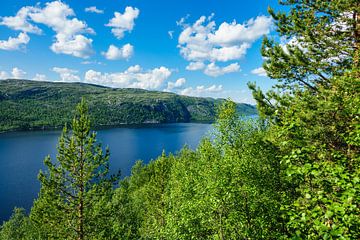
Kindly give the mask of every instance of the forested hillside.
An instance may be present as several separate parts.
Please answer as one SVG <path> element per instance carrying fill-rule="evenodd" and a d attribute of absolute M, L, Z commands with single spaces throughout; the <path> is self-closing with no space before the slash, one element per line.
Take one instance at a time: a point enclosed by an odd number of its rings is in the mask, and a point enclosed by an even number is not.
<path fill-rule="evenodd" d="M 280 37 L 289 40 L 287 44 L 279 43 L 273 39 L 265 38 L 263 44 L 264 67 L 269 77 L 278 81 L 273 90 L 265 93 L 254 84 L 249 84 L 257 101 L 261 119 L 246 121 L 240 119 L 235 102 L 229 101 L 223 102 L 217 112 L 214 135 L 201 141 L 197 149 L 193 150 L 186 147 L 177 153 L 164 153 L 155 160 L 146 165 L 140 161 L 133 167 L 132 175 L 119 181 L 119 176 L 108 176 L 109 150 L 103 150 L 95 140 L 97 135 L 91 132 L 87 105 L 85 99 L 79 103 L 70 129 L 65 129 L 59 143 L 57 159 L 45 158 L 46 171 L 40 171 L 41 190 L 28 216 L 22 209 L 15 209 L 12 217 L 1 226 L 0 239 L 215 239 L 360 239 L 360 6 L 358 0 L 325 0 L 319 1 L 297 0 L 285 0 L 280 2 L 292 10 L 276 13 L 270 9 Z"/>
<path fill-rule="evenodd" d="M 215 117 L 216 107 L 222 100 L 217 100 L 209 98 L 202 98 L 182 96 L 171 93 L 149 91 L 138 89 L 116 89 L 93 85 L 78 83 L 58 83 L 11 79 L 0 81 L 0 131 L 20 129 L 22 130 L 61 127 L 70 122 L 73 115 L 75 107 L 82 97 L 86 98 L 90 107 L 90 113 L 93 127 L 106 126 L 114 126 L 124 124 L 164 123 L 200 121 L 209 122 L 214 121 Z M 241 114 L 248 115 L 253 115 L 257 113 L 256 107 L 248 104 L 239 104 L 238 109 Z"/>

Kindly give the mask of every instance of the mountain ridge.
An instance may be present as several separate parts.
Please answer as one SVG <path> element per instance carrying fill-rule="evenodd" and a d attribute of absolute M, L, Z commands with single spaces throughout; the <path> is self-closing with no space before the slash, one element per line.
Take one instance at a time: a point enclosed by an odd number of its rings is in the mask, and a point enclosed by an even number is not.
<path fill-rule="evenodd" d="M 94 127 L 105 126 L 116 126 L 126 124 L 166 123 L 187 122 L 212 122 L 216 114 L 216 107 L 225 99 L 217 99 L 185 96 L 174 93 L 148 90 L 133 88 L 114 88 L 98 85 L 78 82 L 72 83 L 10 79 L 0 81 L 0 132 L 15 130 L 21 130 L 44 129 L 59 128 L 70 122 L 76 105 L 82 97 L 85 97 L 89 105 L 90 114 Z M 244 115 L 252 115 L 257 114 L 256 107 L 252 105 L 243 103 L 238 103 L 238 111 Z"/>

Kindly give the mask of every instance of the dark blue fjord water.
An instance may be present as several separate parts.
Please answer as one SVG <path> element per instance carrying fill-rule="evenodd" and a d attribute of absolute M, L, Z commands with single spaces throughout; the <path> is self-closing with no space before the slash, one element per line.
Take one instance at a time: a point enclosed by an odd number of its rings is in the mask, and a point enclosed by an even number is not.
<path fill-rule="evenodd" d="M 34 200 L 37 196 L 40 186 L 37 176 L 40 169 L 44 169 L 43 161 L 45 156 L 49 155 L 54 159 L 56 155 L 56 147 L 61 131 L 34 131 L 32 132 L 16 132 L 0 134 L 0 224 L 9 218 L 14 207 L 22 207 L 29 210 Z M 201 138 L 213 128 L 210 124 L 183 123 L 179 124 L 165 124 L 148 126 L 115 128 L 98 130 L 98 140 L 105 146 L 109 146 L 111 155 L 110 158 L 110 168 L 113 173 L 121 170 L 122 176 L 126 176 L 130 174 L 131 168 L 136 161 L 140 159 L 148 162 L 161 154 L 163 149 L 167 152 L 176 152 L 182 148 L 185 144 L 192 148 L 196 148 Z"/>

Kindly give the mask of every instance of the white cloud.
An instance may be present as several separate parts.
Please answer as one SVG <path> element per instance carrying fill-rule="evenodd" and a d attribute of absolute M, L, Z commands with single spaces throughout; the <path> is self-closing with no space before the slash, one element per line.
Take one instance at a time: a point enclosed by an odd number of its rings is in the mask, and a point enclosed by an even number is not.
<path fill-rule="evenodd" d="M 186 26 L 188 25 L 185 23 L 186 21 L 190 16 L 190 14 L 185 15 L 187 16 L 181 18 L 180 20 L 176 21 L 177 26 L 187 27 Z"/>
<path fill-rule="evenodd" d="M 75 75 L 79 72 L 76 70 L 75 70 L 67 68 L 53 67 L 52 70 L 60 75 L 60 78 L 62 82 L 78 82 L 80 81 L 80 77 L 77 75 Z"/>
<path fill-rule="evenodd" d="M 113 45 L 110 45 L 107 51 L 108 52 L 102 52 L 102 55 L 105 56 L 106 59 L 111 60 L 127 59 L 131 58 L 134 52 L 134 49 L 132 45 L 130 44 L 125 44 L 123 47 L 119 48 Z"/>
<path fill-rule="evenodd" d="M 202 62 L 190 62 L 188 66 L 186 68 L 187 70 L 192 71 L 201 70 L 205 68 L 205 64 Z"/>
<path fill-rule="evenodd" d="M 190 87 L 186 88 L 181 91 L 180 92 L 181 95 L 195 96 L 200 97 L 209 96 L 215 93 L 218 93 L 223 91 L 223 89 L 222 85 L 214 85 L 207 87 L 206 87 L 202 85 L 200 86 L 194 87 L 196 88 Z"/>
<path fill-rule="evenodd" d="M 1 19 L 0 25 L 4 25 L 10 28 L 11 29 L 29 33 L 41 34 L 42 30 L 35 26 L 30 23 L 29 22 L 29 13 L 33 11 L 34 11 L 35 7 L 22 7 L 17 13 L 15 16 L 3 17 Z"/>
<path fill-rule="evenodd" d="M 57 42 L 56 42 L 51 46 L 51 50 L 56 53 L 59 54 L 63 54 L 72 55 L 76 57 L 85 58 L 89 58 L 93 53 L 92 46 L 92 39 L 86 38 L 85 36 L 81 35 L 76 35 L 71 39 L 61 36 L 57 36 Z"/>
<path fill-rule="evenodd" d="M 24 47 L 30 40 L 29 36 L 25 33 L 19 33 L 19 34 L 16 38 L 10 37 L 9 36 L 8 40 L 0 40 L 0 49 L 5 50 L 18 50 Z"/>
<path fill-rule="evenodd" d="M 93 6 L 85 8 L 85 12 L 89 12 L 93 13 L 102 14 L 104 13 L 104 11 L 99 9 L 95 6 Z"/>
<path fill-rule="evenodd" d="M 174 82 L 170 82 L 170 80 L 167 84 L 167 89 L 166 87 L 165 91 L 170 91 L 174 89 L 178 89 L 182 87 L 184 87 L 182 86 L 186 83 L 186 79 L 184 78 L 180 78 L 178 79 Z"/>
<path fill-rule="evenodd" d="M 260 76 L 266 77 L 267 75 L 267 74 L 264 68 L 262 67 L 254 69 L 250 72 L 253 74 Z"/>
<path fill-rule="evenodd" d="M 102 62 L 94 60 L 92 61 L 85 60 L 87 61 L 82 61 L 81 64 L 85 65 L 89 65 L 93 64 L 98 65 L 107 65 Z"/>
<path fill-rule="evenodd" d="M 211 77 L 219 74 L 211 74 L 216 62 L 226 62 L 240 59 L 245 56 L 252 43 L 265 34 L 269 34 L 272 23 L 271 17 L 259 16 L 254 19 L 253 18 L 242 24 L 238 24 L 235 20 L 231 23 L 224 22 L 217 29 L 215 21 L 212 20 L 214 16 L 213 13 L 210 17 L 201 16 L 196 22 L 191 25 L 185 24 L 185 18 L 182 18 L 177 24 L 183 28 L 178 40 L 178 45 L 181 54 L 186 60 L 191 62 L 187 68 L 189 70 L 200 70 L 204 68 L 200 63 L 211 62 L 205 70 Z M 232 65 L 228 70 L 229 70 L 237 65 Z M 227 73 L 227 71 L 223 71 L 223 73 Z"/>
<path fill-rule="evenodd" d="M 251 19 L 246 22 L 247 23 L 242 24 L 238 24 L 235 20 L 230 24 L 226 22 L 222 23 L 217 30 L 209 35 L 209 41 L 215 44 L 218 44 L 222 46 L 230 45 L 239 43 L 246 42 L 250 43 L 258 39 L 264 35 L 269 34 L 272 23 L 272 18 L 265 16 L 259 16 Z"/>
<path fill-rule="evenodd" d="M 238 63 L 233 63 L 229 65 L 224 67 L 220 67 L 218 66 L 214 63 L 209 63 L 211 64 L 207 65 L 204 71 L 205 74 L 209 76 L 216 77 L 226 74 L 240 71 L 240 67 Z"/>
<path fill-rule="evenodd" d="M 139 9 L 131 7 L 129 7 L 129 6 L 125 8 L 125 12 L 122 14 L 118 12 L 114 12 L 114 18 L 110 19 L 109 23 L 104 26 L 112 27 L 111 32 L 119 39 L 123 38 L 126 31 L 131 32 L 133 29 L 135 25 L 135 20 L 138 16 L 140 12 Z"/>
<path fill-rule="evenodd" d="M 135 66 L 131 66 L 124 72 L 129 73 L 137 73 L 141 71 L 142 71 L 142 69 L 140 65 L 133 65 Z"/>
<path fill-rule="evenodd" d="M 32 80 L 41 81 L 46 81 L 47 79 L 46 75 L 37 73 Z"/>
<path fill-rule="evenodd" d="M 289 49 L 290 48 L 298 47 L 300 50 L 306 52 L 307 50 L 305 45 L 304 47 L 304 42 L 300 42 L 298 38 L 297 37 L 293 37 L 289 39 L 288 39 L 284 37 L 283 36 L 280 40 L 280 44 L 279 45 L 283 50 L 286 54 L 290 54 Z"/>
<path fill-rule="evenodd" d="M 233 46 L 227 47 L 213 48 L 209 54 L 210 60 L 213 61 L 227 62 L 233 60 L 239 59 L 246 55 L 247 49 L 251 48 L 251 44 L 247 43 L 243 43 L 239 46 Z"/>
<path fill-rule="evenodd" d="M 103 73 L 92 70 L 88 70 L 85 74 L 85 82 L 90 83 L 103 85 L 111 87 L 124 88 L 131 88 L 154 89 L 159 89 L 170 76 L 171 72 L 168 68 L 164 67 L 155 68 L 147 71 L 143 71 L 139 65 L 129 67 L 126 71 L 122 72 L 108 73 Z"/>
<path fill-rule="evenodd" d="M 72 55 L 76 57 L 87 58 L 93 53 L 92 46 L 92 39 L 85 37 L 82 33 L 94 33 L 93 29 L 87 27 L 86 23 L 77 19 L 72 16 L 75 16 L 74 10 L 64 3 L 60 1 L 54 1 L 45 4 L 47 5 L 43 8 L 33 8 L 31 12 L 29 12 L 29 16 L 34 22 L 44 24 L 49 27 L 53 29 L 56 33 L 55 37 L 56 41 L 50 46 L 51 50 L 58 54 L 63 54 Z"/>
<path fill-rule="evenodd" d="M 236 102 L 242 103 L 255 104 L 256 104 L 256 102 L 253 97 L 252 94 L 252 92 L 248 89 L 242 89 L 242 90 L 234 88 L 235 89 L 228 90 L 230 89 L 225 89 L 222 91 L 216 92 L 208 95 L 214 98 L 218 98 L 227 99 L 229 98 Z"/>
<path fill-rule="evenodd" d="M 92 46 L 92 39 L 86 37 L 82 34 L 87 33 L 91 34 L 95 33 L 93 29 L 87 27 L 86 23 L 77 19 L 73 10 L 67 5 L 61 1 L 47 2 L 44 8 L 39 7 L 39 4 L 34 7 L 29 6 L 21 8 L 15 17 L 2 17 L 0 24 L 15 30 L 19 30 L 23 32 L 23 34 L 32 33 L 40 34 L 43 32 L 38 27 L 30 23 L 29 21 L 39 24 L 43 24 L 53 29 L 56 33 L 55 38 L 55 42 L 51 45 L 50 49 L 57 54 L 66 54 L 76 56 L 76 57 L 87 58 L 93 53 Z M 26 34 L 26 38 L 22 39 L 22 42 L 29 42 L 29 38 Z"/>
<path fill-rule="evenodd" d="M 174 39 L 173 38 L 174 31 L 168 31 L 168 36 L 169 34 L 170 39 Z"/>
<path fill-rule="evenodd" d="M 23 79 L 26 75 L 27 73 L 21 69 L 20 69 L 16 67 L 14 69 L 13 67 L 11 74 L 12 74 L 12 78 L 17 79 Z"/>
<path fill-rule="evenodd" d="M 0 71 L 0 79 L 5 79 L 9 78 L 9 74 L 5 71 Z"/>

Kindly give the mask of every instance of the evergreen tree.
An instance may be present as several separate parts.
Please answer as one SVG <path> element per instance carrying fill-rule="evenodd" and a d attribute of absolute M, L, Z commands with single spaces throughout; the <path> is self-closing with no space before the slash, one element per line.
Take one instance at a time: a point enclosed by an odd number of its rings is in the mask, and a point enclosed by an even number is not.
<path fill-rule="evenodd" d="M 31 219 L 42 232 L 44 239 L 92 239 L 111 238 L 111 232 L 105 219 L 110 215 L 108 204 L 111 198 L 113 185 L 118 177 L 108 177 L 109 173 L 109 150 L 103 151 L 101 145 L 96 142 L 96 132 L 90 132 L 90 122 L 88 114 L 88 106 L 83 98 L 81 102 L 77 107 L 77 113 L 72 122 L 72 132 L 65 127 L 59 141 L 58 149 L 57 162 L 52 162 L 49 156 L 44 161 L 48 169 L 46 172 L 39 171 L 39 179 L 41 183 L 41 190 L 38 198 L 34 203 L 31 213 Z"/>
<path fill-rule="evenodd" d="M 360 2 L 356 0 L 327 0 L 323 1 L 293 0 L 285 0 L 280 3 L 291 8 L 288 13 L 275 13 L 271 8 L 269 11 L 275 21 L 279 35 L 287 44 L 280 44 L 267 38 L 264 39 L 262 53 L 265 58 L 264 67 L 269 77 L 279 81 L 274 90 L 265 94 L 253 84 L 249 85 L 258 104 L 261 115 L 271 120 L 268 138 L 278 149 L 277 154 L 281 160 L 282 183 L 288 187 L 283 198 L 282 207 L 284 220 L 288 222 L 285 236 L 297 239 L 318 239 L 323 238 L 358 239 L 360 230 L 359 193 L 359 153 L 359 118 L 360 74 L 359 70 L 360 38 Z"/>
<path fill-rule="evenodd" d="M 40 239 L 39 236 L 38 231 L 36 231 L 29 218 L 25 213 L 25 210 L 20 208 L 15 208 L 12 215 L 8 221 L 3 224 L 0 228 L 0 239 L 3 240 L 31 240 Z"/>
<path fill-rule="evenodd" d="M 288 93 L 292 94 L 295 92 L 307 89 L 316 94 L 320 86 L 328 86 L 331 82 L 332 77 L 339 76 L 355 67 L 359 68 L 360 32 L 360 4 L 358 0 L 327 0 L 323 1 L 319 0 L 312 1 L 306 0 L 282 0 L 280 3 L 291 9 L 287 12 L 281 12 L 275 13 L 273 9 L 269 8 L 269 12 L 272 16 L 275 22 L 279 36 L 281 37 L 282 43 L 277 43 L 275 40 L 265 37 L 263 42 L 262 53 L 265 60 L 263 66 L 269 77 L 278 80 L 277 89 L 283 93 L 278 95 L 277 91 L 270 91 L 265 95 L 253 84 L 248 85 L 253 90 L 255 99 L 258 101 L 258 106 L 261 113 L 269 116 L 276 112 L 281 116 L 281 110 L 278 106 L 288 105 L 291 101 L 288 96 Z"/>
<path fill-rule="evenodd" d="M 279 148 L 278 156 L 282 156 L 282 164 L 285 170 L 285 180 L 295 186 L 289 201 L 283 202 L 283 210 L 288 222 L 289 236 L 305 239 L 318 239 L 326 236 L 327 238 L 358 239 L 360 231 L 360 123 L 359 115 L 360 111 L 360 79 L 356 77 L 356 73 L 352 72 L 331 80 L 331 88 L 320 87 L 317 96 L 308 91 L 300 93 L 292 99 L 292 104 L 283 112 L 281 124 L 273 125 L 270 138 Z"/>

